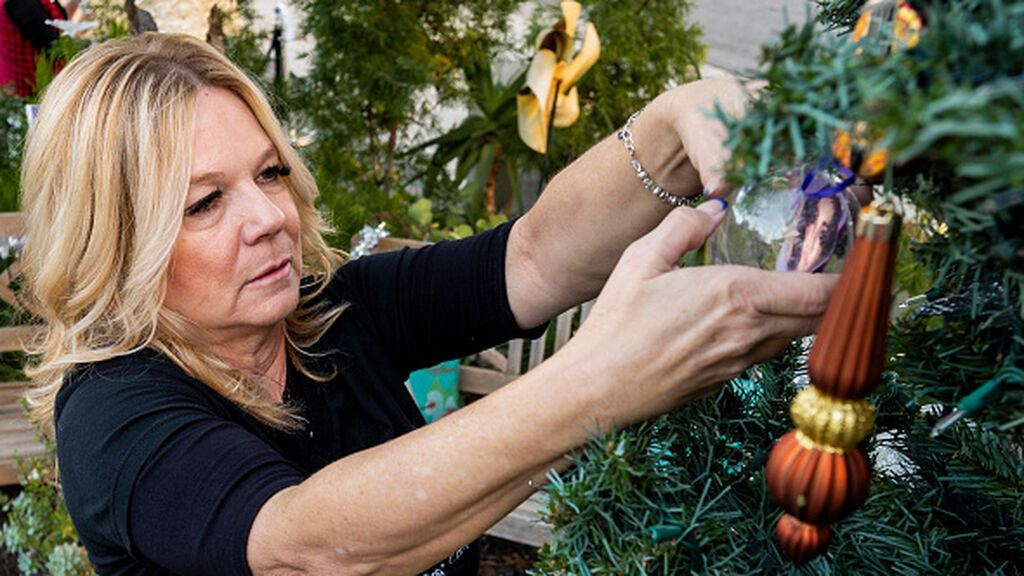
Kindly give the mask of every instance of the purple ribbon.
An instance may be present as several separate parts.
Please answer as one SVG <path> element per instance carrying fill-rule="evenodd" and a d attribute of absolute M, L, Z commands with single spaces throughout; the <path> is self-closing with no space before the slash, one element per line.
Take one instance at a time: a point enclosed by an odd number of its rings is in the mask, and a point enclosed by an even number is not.
<path fill-rule="evenodd" d="M 850 187 L 854 182 L 856 178 L 855 174 L 845 167 L 840 164 L 833 162 L 828 167 L 827 162 L 823 161 L 818 164 L 817 170 L 820 171 L 825 168 L 830 167 L 838 172 L 843 178 L 840 182 L 829 185 L 814 192 L 809 192 L 809 188 L 819 173 L 814 169 L 809 170 L 802 183 L 801 189 L 807 198 L 819 198 L 831 197 L 836 195 Z"/>

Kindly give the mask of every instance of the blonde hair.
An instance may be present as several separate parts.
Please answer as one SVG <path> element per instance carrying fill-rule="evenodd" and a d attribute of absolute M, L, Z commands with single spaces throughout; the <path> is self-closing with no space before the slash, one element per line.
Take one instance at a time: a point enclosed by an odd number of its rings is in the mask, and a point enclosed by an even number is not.
<path fill-rule="evenodd" d="M 160 351 L 183 369 L 265 423 L 282 429 L 298 426 L 297 416 L 263 395 L 260 377 L 235 370 L 200 346 L 190 322 L 163 307 L 168 263 L 181 225 L 190 175 L 197 90 L 206 86 L 230 90 L 246 103 L 292 173 L 284 179 L 298 207 L 304 276 L 316 279 L 316 290 L 304 290 L 297 309 L 286 320 L 289 355 L 301 368 L 301 350 L 317 341 L 341 312 L 341 307 L 317 308 L 310 301 L 326 284 L 341 258 L 322 239 L 327 227 L 313 204 L 318 193 L 313 177 L 290 144 L 261 90 L 223 55 L 202 42 L 185 35 L 145 34 L 92 46 L 69 63 L 49 86 L 28 136 L 22 171 L 22 200 L 27 232 L 23 271 L 31 311 L 44 322 L 44 333 L 35 347 L 36 362 L 25 370 L 34 382 L 28 396 L 32 417 L 52 435 L 55 397 L 70 371 L 78 366 L 132 353 L 147 346 Z"/>

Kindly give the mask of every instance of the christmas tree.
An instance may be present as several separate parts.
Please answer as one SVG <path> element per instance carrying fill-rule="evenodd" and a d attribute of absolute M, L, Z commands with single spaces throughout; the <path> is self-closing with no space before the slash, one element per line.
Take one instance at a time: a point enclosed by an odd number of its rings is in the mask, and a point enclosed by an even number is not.
<path fill-rule="evenodd" d="M 1024 573 L 1024 226 L 1024 4 L 1024 0 L 939 0 L 893 3 L 914 11 L 923 26 L 911 42 L 897 24 L 854 31 L 866 3 L 858 0 L 819 1 L 819 21 L 787 28 L 774 44 L 763 49 L 761 75 L 769 83 L 742 120 L 725 119 L 730 128 L 728 180 L 737 185 L 760 181 L 777 170 L 834 160 L 833 146 L 839 133 L 852 134 L 860 157 L 881 151 L 885 166 L 874 181 L 874 193 L 903 206 L 906 213 L 895 276 L 896 303 L 890 318 L 886 371 L 871 398 L 877 409 L 873 433 L 862 443 L 872 464 L 870 496 L 856 512 L 832 527 L 832 546 L 820 557 L 798 568 L 781 553 L 772 533 L 781 512 L 765 487 L 765 462 L 774 442 L 792 427 L 788 405 L 808 381 L 806 363 L 810 341 L 797 343 L 777 360 L 751 368 L 745 378 L 730 382 L 717 397 L 682 407 L 674 413 L 628 429 L 597 436 L 565 475 L 552 478 L 548 518 L 556 527 L 554 543 L 542 550 L 537 572 L 548 574 L 818 573 L 861 574 Z"/>

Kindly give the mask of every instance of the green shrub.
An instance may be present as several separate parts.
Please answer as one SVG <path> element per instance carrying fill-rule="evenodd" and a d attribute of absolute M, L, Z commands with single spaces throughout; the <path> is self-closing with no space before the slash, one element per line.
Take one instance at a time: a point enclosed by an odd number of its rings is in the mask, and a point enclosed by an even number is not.
<path fill-rule="evenodd" d="M 24 575 L 47 574 L 54 576 L 82 576 L 94 573 L 87 559 L 84 548 L 78 543 L 77 535 L 64 502 L 57 478 L 52 450 L 51 455 L 30 459 L 19 463 L 22 473 L 20 478 L 21 492 L 14 497 L 3 496 L 0 500 L 6 519 L 0 531 L 4 547 L 17 557 L 19 571 Z"/>

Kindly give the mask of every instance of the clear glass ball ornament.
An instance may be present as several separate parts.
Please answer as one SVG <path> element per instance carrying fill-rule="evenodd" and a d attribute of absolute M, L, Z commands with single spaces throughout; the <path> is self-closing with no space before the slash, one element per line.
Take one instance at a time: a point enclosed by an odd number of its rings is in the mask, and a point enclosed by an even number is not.
<path fill-rule="evenodd" d="M 730 206 L 723 221 L 708 240 L 708 253 L 713 264 L 729 264 L 750 266 L 768 270 L 835 273 L 841 271 L 843 263 L 852 246 L 855 219 L 861 205 L 848 188 L 853 179 L 830 170 L 799 168 L 774 173 L 752 185 L 744 186 L 727 196 Z"/>

